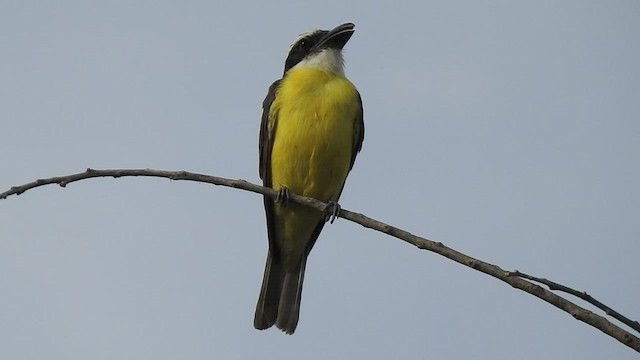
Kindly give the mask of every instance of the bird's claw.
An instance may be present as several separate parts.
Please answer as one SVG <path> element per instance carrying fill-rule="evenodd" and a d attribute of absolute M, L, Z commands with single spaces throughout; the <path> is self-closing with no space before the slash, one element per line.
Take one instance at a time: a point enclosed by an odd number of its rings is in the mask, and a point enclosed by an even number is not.
<path fill-rule="evenodd" d="M 341 209 L 340 205 L 338 203 L 334 201 L 330 201 L 325 208 L 324 213 L 325 211 L 325 221 L 329 221 L 332 224 L 339 216 Z"/>
<path fill-rule="evenodd" d="M 281 187 L 278 189 L 278 193 L 275 201 L 285 207 L 288 203 L 290 198 L 289 193 L 289 189 L 285 187 Z"/>

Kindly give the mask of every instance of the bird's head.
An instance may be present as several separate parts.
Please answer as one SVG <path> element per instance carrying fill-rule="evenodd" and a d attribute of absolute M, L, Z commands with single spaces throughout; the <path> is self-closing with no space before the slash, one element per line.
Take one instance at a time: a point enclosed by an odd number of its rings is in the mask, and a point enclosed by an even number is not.
<path fill-rule="evenodd" d="M 344 63 L 341 51 L 353 34 L 355 30 L 355 25 L 351 23 L 346 23 L 329 30 L 312 30 L 299 35 L 291 46 L 285 64 L 284 74 L 291 69 L 305 67 L 312 68 L 316 68 L 339 74 L 343 74 L 343 65 Z"/>

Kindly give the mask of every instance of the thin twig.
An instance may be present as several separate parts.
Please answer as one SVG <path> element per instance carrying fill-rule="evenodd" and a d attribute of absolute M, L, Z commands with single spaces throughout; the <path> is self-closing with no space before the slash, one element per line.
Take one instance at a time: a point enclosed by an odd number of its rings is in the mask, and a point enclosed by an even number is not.
<path fill-rule="evenodd" d="M 452 249 L 439 242 L 435 242 L 412 234 L 403 230 L 375 220 L 361 214 L 342 209 L 339 213 L 339 217 L 355 222 L 365 227 L 379 231 L 400 239 L 422 249 L 431 251 L 471 268 L 489 275 L 530 294 L 570 314 L 575 318 L 596 328 L 640 353 L 640 339 L 604 318 L 557 295 L 522 277 L 514 276 L 514 272 L 506 271 L 495 265 L 474 258 Z M 81 180 L 98 177 L 113 177 L 136 176 L 159 177 L 175 180 L 184 180 L 201 182 L 241 189 L 269 196 L 275 199 L 278 193 L 274 190 L 250 183 L 243 180 L 234 180 L 183 171 L 167 171 L 148 169 L 118 169 L 100 170 L 88 169 L 84 172 L 70 175 L 37 180 L 33 182 L 14 187 L 0 194 L 0 200 L 12 195 L 19 195 L 30 189 L 49 184 L 58 184 L 63 187 L 70 183 Z M 290 193 L 290 200 L 316 209 L 324 212 L 328 205 L 317 200 Z"/>
<path fill-rule="evenodd" d="M 604 311 L 604 313 L 620 321 L 636 331 L 640 332 L 640 322 L 632 320 L 619 313 L 603 303 L 594 298 L 585 291 L 579 291 L 564 285 L 552 281 L 545 278 L 539 278 L 516 270 L 511 273 L 512 276 L 516 276 L 537 282 L 546 285 L 551 291 L 561 291 L 577 297 L 591 304 Z"/>

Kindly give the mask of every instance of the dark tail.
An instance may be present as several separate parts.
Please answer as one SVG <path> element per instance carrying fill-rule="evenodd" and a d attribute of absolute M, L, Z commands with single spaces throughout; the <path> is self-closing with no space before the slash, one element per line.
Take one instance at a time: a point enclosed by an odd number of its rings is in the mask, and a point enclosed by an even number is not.
<path fill-rule="evenodd" d="M 293 334 L 296 328 L 299 316 L 302 287 L 306 262 L 306 257 L 303 257 L 300 265 L 292 272 L 287 272 L 284 270 L 281 262 L 274 262 L 270 252 L 268 252 L 263 281 L 256 309 L 254 321 L 254 327 L 261 330 L 266 329 L 275 324 L 280 329 L 288 334 Z"/>

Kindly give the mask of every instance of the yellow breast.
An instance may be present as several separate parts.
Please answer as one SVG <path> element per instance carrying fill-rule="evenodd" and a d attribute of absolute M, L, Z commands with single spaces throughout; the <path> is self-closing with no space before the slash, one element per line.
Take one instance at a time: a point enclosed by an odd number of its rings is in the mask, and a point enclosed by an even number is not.
<path fill-rule="evenodd" d="M 276 126 L 271 158 L 272 187 L 276 189 L 285 186 L 295 193 L 316 198 L 324 202 L 337 200 L 349 169 L 353 149 L 354 133 L 354 124 L 360 107 L 356 89 L 345 77 L 317 69 L 302 68 L 290 70 L 280 84 L 269 113 L 276 121 Z"/>

